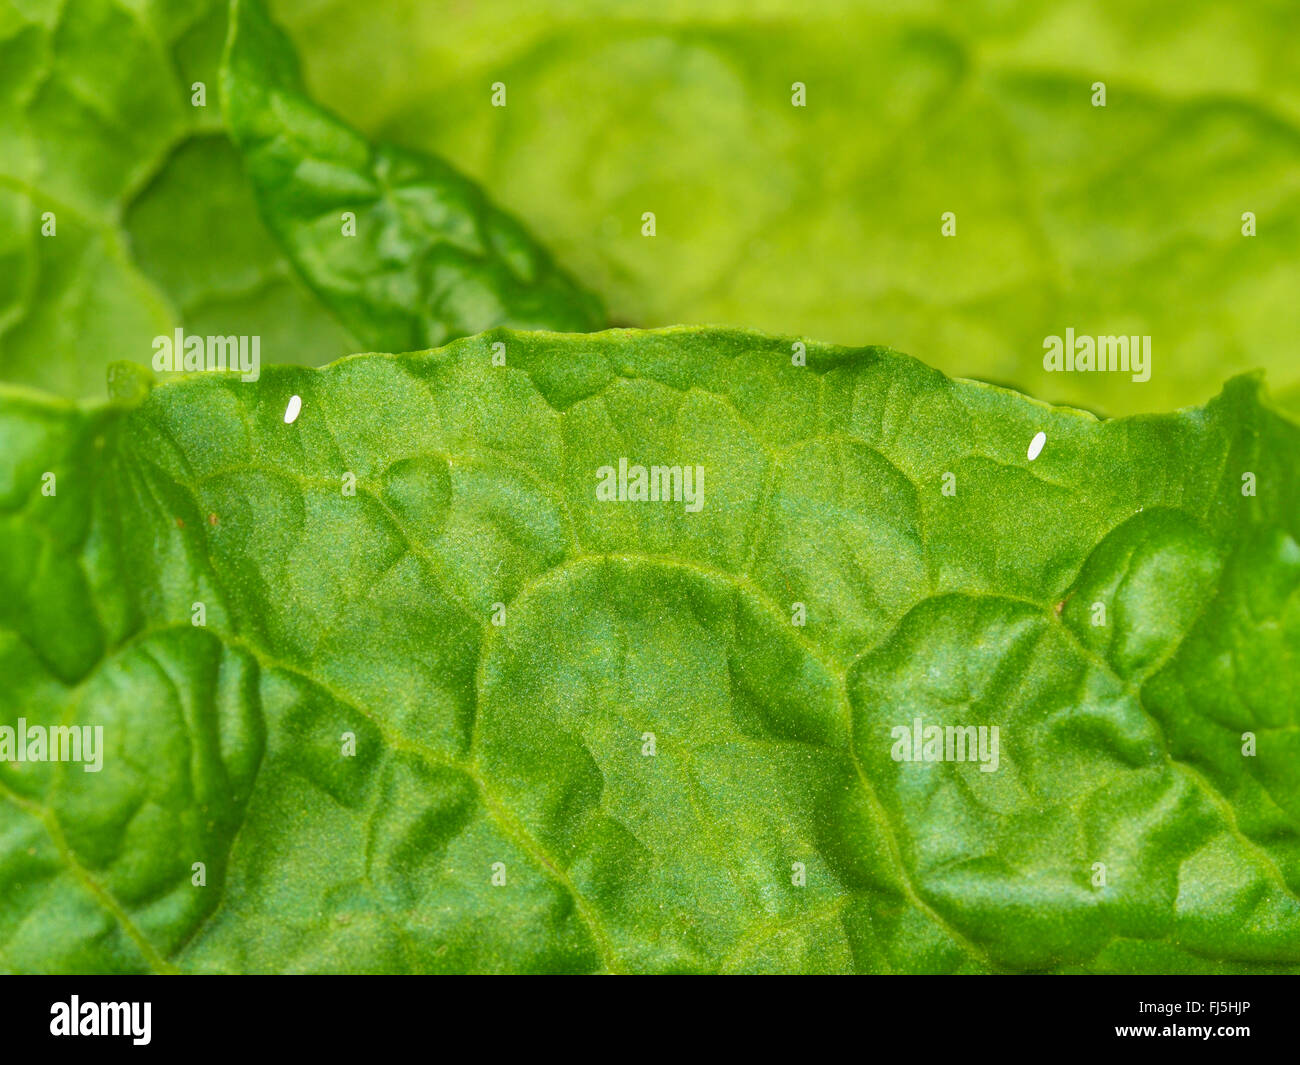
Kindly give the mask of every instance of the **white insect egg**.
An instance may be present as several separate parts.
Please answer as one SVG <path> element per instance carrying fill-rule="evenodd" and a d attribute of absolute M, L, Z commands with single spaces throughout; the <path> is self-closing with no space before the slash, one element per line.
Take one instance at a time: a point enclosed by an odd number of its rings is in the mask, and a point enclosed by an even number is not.
<path fill-rule="evenodd" d="M 284 416 L 284 422 L 289 425 L 296 420 L 300 412 L 302 404 L 301 396 L 294 394 L 289 400 Z"/>
<path fill-rule="evenodd" d="M 1027 457 L 1029 461 L 1035 460 L 1041 452 L 1046 442 L 1046 434 L 1040 430 L 1034 436 L 1029 446 L 1027 453 Z"/>

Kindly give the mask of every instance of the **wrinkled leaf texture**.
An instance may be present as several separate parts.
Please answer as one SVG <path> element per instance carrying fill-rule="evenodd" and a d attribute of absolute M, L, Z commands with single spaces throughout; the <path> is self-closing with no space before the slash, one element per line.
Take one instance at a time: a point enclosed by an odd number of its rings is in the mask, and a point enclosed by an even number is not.
<path fill-rule="evenodd" d="M 1238 379 L 1202 410 L 1110 421 L 942 375 L 890 350 L 807 344 L 808 366 L 791 365 L 791 342 L 738 331 L 681 328 L 574 335 L 495 331 L 422 354 L 353 356 L 321 370 L 270 367 L 257 384 L 198 374 L 104 406 L 79 406 L 7 388 L 0 399 L 0 720 L 105 725 L 106 766 L 0 764 L 0 967 L 10 971 L 498 971 L 1219 972 L 1300 970 L 1300 730 L 1300 494 L 1294 460 L 1300 429 L 1272 411 L 1253 379 Z M 705 504 L 597 502 L 596 470 L 619 461 L 703 465 Z M 925 723 L 1000 726 L 1000 764 L 893 761 L 891 727 Z M 57 473 L 57 496 L 40 494 L 42 472 Z M 291 394 L 304 401 L 292 425 L 283 418 Z"/>

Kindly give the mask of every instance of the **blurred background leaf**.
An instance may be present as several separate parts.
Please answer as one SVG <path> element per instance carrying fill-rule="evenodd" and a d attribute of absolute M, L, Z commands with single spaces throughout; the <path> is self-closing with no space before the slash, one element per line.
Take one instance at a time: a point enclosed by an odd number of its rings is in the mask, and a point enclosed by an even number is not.
<path fill-rule="evenodd" d="M 1300 65 L 1295 64 L 1294 4 L 1094 0 L 1072 3 L 797 3 L 792 0 L 569 0 L 553 3 L 282 0 L 274 6 L 299 46 L 314 95 L 370 134 L 441 154 L 486 185 L 489 196 L 523 218 L 576 276 L 603 296 L 614 320 L 632 324 L 725 323 L 843 343 L 887 343 L 951 373 L 981 377 L 1112 414 L 1174 407 L 1206 399 L 1232 374 L 1263 365 L 1276 392 L 1300 380 Z M 1152 335 L 1153 379 L 1140 385 L 1119 374 L 1046 374 L 1041 367 L 1044 336 L 1076 333 Z M 940 215 L 957 214 L 957 237 L 940 237 Z M 507 85 L 507 107 L 489 106 L 494 81 Z M 794 81 L 807 83 L 807 107 L 790 106 Z M 639 235 L 644 211 L 656 212 L 657 237 Z M 1258 236 L 1242 236 L 1242 212 L 1257 214 Z M 1090 104 L 1094 81 L 1106 83 L 1107 107 Z"/>
<path fill-rule="evenodd" d="M 277 0 L 272 8 L 294 37 L 314 96 L 368 136 L 439 154 L 482 183 L 492 200 L 522 218 L 569 272 L 603 298 L 617 324 L 722 323 L 843 343 L 888 343 L 950 373 L 978 377 L 1111 414 L 1170 408 L 1207 399 L 1229 375 L 1263 366 L 1274 393 L 1300 399 L 1300 70 L 1294 62 L 1293 5 L 1143 2 L 893 4 L 775 0 L 561 0 L 557 3 Z M 109 361 L 149 359 L 152 336 L 172 330 L 261 334 L 263 361 L 323 363 L 362 346 L 307 291 L 260 222 L 236 154 L 222 130 L 214 75 L 226 27 L 222 1 L 0 0 L 0 376 L 70 394 L 102 394 Z M 1070 327 L 1080 334 L 1151 334 L 1153 378 L 1141 385 L 1120 374 L 1044 374 L 1042 339 Z M 57 239 L 39 235 L 44 211 L 58 215 Z M 495 81 L 507 84 L 508 107 L 489 106 Z M 206 82 L 207 108 L 190 105 L 193 82 Z M 1092 82 L 1106 82 L 1107 107 L 1091 106 Z M 656 212 L 657 236 L 641 237 L 642 212 Z M 957 236 L 940 236 L 942 212 L 956 213 Z M 807 107 L 790 106 L 794 81 L 807 84 Z M 1257 214 L 1258 236 L 1241 235 L 1242 212 Z"/>
<path fill-rule="evenodd" d="M 110 0 L 0 0 L 0 377 L 69 395 L 104 395 L 107 365 L 118 360 L 146 363 L 152 356 L 152 337 L 182 327 L 194 333 L 260 334 L 265 362 L 322 363 L 357 349 L 354 339 L 314 300 L 261 224 L 237 154 L 224 132 L 215 76 L 227 26 L 225 0 L 161 0 L 133 6 Z M 205 86 L 206 106 L 193 106 L 194 83 Z M 42 218 L 54 214 L 54 235 L 42 235 Z"/>

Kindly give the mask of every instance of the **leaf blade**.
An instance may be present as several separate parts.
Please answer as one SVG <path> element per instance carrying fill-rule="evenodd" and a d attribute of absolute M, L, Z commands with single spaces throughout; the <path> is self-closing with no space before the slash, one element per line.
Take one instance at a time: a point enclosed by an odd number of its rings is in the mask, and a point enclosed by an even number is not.
<path fill-rule="evenodd" d="M 598 299 L 581 290 L 515 220 L 489 203 L 478 187 L 440 159 L 382 145 L 373 147 L 359 134 L 312 103 L 305 94 L 292 47 L 258 3 L 240 0 L 235 5 L 222 73 L 223 104 L 232 135 L 241 148 L 265 220 L 313 289 L 371 350 L 415 351 L 498 325 L 576 331 L 597 328 L 604 320 Z"/>
<path fill-rule="evenodd" d="M 3 787 L 72 826 L 68 849 L 168 964 L 191 971 L 1294 971 L 1300 963 L 1300 830 L 1292 734 L 1300 627 L 1295 425 L 1273 413 L 1247 379 L 1198 412 L 1107 422 L 971 382 L 953 382 L 890 350 L 807 345 L 808 368 L 791 367 L 789 343 L 744 332 L 684 329 L 564 336 L 499 330 L 420 355 L 352 357 L 319 371 L 270 367 L 254 385 L 206 374 L 158 386 L 138 406 L 94 414 L 5 398 L 5 573 L 86 574 L 81 593 L 30 605 L 17 585 L 0 598 L 10 675 L 23 679 L 5 715 L 115 724 L 131 764 L 147 749 L 161 758 L 144 780 L 112 760 L 99 776 L 61 769 L 32 779 L 0 765 Z M 15 968 L 134 968 L 123 952 L 88 953 L 69 906 L 96 907 L 54 854 L 39 868 L 11 863 L 0 929 L 21 918 L 59 948 L 13 951 Z M 705 505 L 598 502 L 596 467 L 619 459 L 705 466 Z M 891 728 L 926 723 L 1002 727 L 1001 764 L 896 762 Z M 71 654 L 58 640 L 90 612 L 99 635 Z M 34 494 L 44 464 L 62 471 L 54 502 Z M 159 820 L 121 834 L 142 795 Z M 181 769 L 194 742 L 210 769 L 191 781 Z M 189 860 L 208 859 L 209 889 L 191 888 Z M 1256 731 L 1259 757 L 1241 757 L 1241 732 Z M 1241 494 L 1241 469 L 1258 474 L 1258 495 Z M 1048 443 L 1031 464 L 1024 448 L 1038 430 Z M 282 421 L 288 395 L 303 398 L 297 421 Z M 40 907 L 33 883 L 69 901 Z M 201 799 L 220 815 L 210 827 L 194 816 Z M 791 625 L 791 602 L 805 601 L 807 625 Z M 190 624 L 195 600 L 207 603 L 206 627 Z M 1093 627 L 1092 602 L 1107 605 L 1108 625 Z M 343 733 L 356 736 L 356 758 L 340 756 Z"/>

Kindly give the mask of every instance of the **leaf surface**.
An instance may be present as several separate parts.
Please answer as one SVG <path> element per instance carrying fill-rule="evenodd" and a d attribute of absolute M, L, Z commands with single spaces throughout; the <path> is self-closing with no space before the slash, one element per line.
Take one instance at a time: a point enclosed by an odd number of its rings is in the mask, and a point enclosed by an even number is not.
<path fill-rule="evenodd" d="M 222 69 L 223 102 L 231 134 L 240 147 L 265 220 L 303 275 L 367 348 L 382 351 L 420 350 L 499 325 L 578 332 L 605 324 L 599 301 L 568 278 L 516 220 L 488 203 L 479 187 L 441 160 L 382 145 L 372 147 L 362 136 L 312 103 L 304 93 L 292 45 L 270 20 L 260 2 L 241 0 L 232 6 L 233 24 Z"/>
<path fill-rule="evenodd" d="M 808 366 L 792 366 L 790 342 L 737 331 L 680 329 L 571 335 L 495 331 L 419 355 L 350 357 L 321 370 L 271 366 L 254 385 L 214 374 L 171 380 L 134 402 L 78 407 L 6 388 L 0 406 L 0 723 L 104 725 L 103 771 L 66 763 L 0 763 L 0 968 L 10 971 L 510 971 L 1215 972 L 1300 970 L 1300 513 L 1296 425 L 1273 412 L 1252 379 L 1238 379 L 1202 410 L 1110 421 L 942 375 L 888 349 L 807 345 Z M 599 469 L 634 464 L 703 467 L 703 504 L 598 500 Z M 897 761 L 895 728 L 924 724 L 1000 728 L 997 771 L 970 760 Z"/>
<path fill-rule="evenodd" d="M 237 153 L 224 133 L 217 94 L 217 65 L 226 28 L 225 0 L 159 0 L 142 6 L 103 0 L 0 0 L 0 371 L 0 378 L 74 396 L 102 395 L 106 365 L 116 360 L 148 362 L 154 337 L 182 328 L 194 334 L 259 335 L 265 360 L 279 362 L 325 361 L 356 350 L 357 343 L 302 284 L 261 223 Z M 194 106 L 194 85 L 203 84 L 207 106 Z"/>

